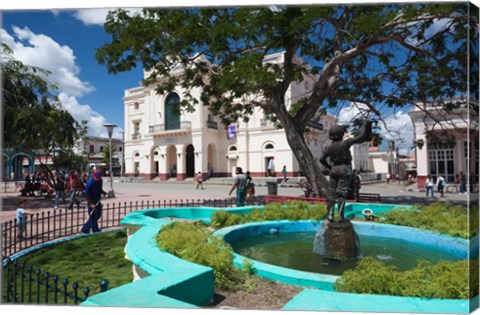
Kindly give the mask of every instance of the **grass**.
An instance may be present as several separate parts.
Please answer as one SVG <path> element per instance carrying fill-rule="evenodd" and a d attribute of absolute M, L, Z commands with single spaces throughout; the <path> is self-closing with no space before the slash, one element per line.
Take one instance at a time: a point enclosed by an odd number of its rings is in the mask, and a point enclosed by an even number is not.
<path fill-rule="evenodd" d="M 124 248 L 127 241 L 127 236 L 125 230 L 113 232 L 97 234 L 61 243 L 57 245 L 46 247 L 18 259 L 19 263 L 24 262 L 27 267 L 41 268 L 42 274 L 48 270 L 52 276 L 57 274 L 62 281 L 65 277 L 69 279 L 70 284 L 77 280 L 81 289 L 88 285 L 91 289 L 90 296 L 98 293 L 100 288 L 99 283 L 104 279 L 109 280 L 109 289 L 131 282 L 133 279 L 132 266 L 131 262 L 125 259 Z"/>

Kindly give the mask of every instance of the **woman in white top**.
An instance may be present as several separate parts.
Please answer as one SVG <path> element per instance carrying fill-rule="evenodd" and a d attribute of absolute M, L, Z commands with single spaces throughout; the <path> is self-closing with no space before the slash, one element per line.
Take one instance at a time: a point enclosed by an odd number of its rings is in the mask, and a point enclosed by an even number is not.
<path fill-rule="evenodd" d="M 429 192 L 431 192 L 431 196 L 434 197 L 434 185 L 433 180 L 429 175 L 426 182 L 426 195 L 428 198 Z"/>

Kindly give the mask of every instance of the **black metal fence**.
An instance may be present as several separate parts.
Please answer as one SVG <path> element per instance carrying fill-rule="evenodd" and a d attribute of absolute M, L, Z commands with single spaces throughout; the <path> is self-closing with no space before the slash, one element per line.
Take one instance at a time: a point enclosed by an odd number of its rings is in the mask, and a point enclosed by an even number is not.
<path fill-rule="evenodd" d="M 81 289 L 79 283 L 75 281 L 71 283 L 67 277 L 62 279 L 57 275 L 53 275 L 47 271 L 43 271 L 39 268 L 35 268 L 22 262 L 20 263 L 16 260 L 11 260 L 8 258 L 4 261 L 3 274 L 2 304 L 38 304 L 76 305 L 86 300 L 91 292 L 91 288 L 86 286 Z M 99 284 L 98 292 L 103 292 L 108 290 L 109 280 L 103 279 Z"/>
<path fill-rule="evenodd" d="M 2 240 L 2 260 L 26 249 L 54 240 L 78 234 L 81 228 L 88 217 L 86 209 L 82 207 L 78 207 L 71 210 L 65 209 L 49 210 L 41 212 L 28 216 L 25 221 L 21 226 L 14 219 L 1 224 Z M 100 229 L 107 229 L 120 226 L 120 222 L 126 214 L 135 211 L 145 209 L 182 207 L 209 206 L 213 207 L 226 208 L 235 206 L 235 198 L 226 199 L 190 200 L 149 201 L 143 202 L 105 203 L 103 209 L 101 218 L 99 224 Z M 257 197 L 247 200 L 246 205 L 263 205 L 264 202 L 262 197 Z M 20 228 L 24 229 L 21 238 L 17 237 Z"/>

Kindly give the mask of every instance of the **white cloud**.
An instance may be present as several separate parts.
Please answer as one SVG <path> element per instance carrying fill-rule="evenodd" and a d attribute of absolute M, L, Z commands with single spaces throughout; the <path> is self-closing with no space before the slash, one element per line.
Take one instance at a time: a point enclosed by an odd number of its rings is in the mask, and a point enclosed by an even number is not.
<path fill-rule="evenodd" d="M 75 56 L 71 48 L 65 45 L 63 46 L 59 44 L 50 37 L 42 34 L 35 34 L 28 27 L 21 28 L 14 26 L 12 35 L 2 28 L 1 32 L 2 42 L 6 43 L 14 52 L 14 57 L 26 64 L 39 67 L 47 70 L 52 73 L 48 78 L 49 81 L 58 85 L 59 90 L 68 94 L 79 97 L 96 90 L 89 82 L 84 82 L 79 78 L 80 68 L 76 65 Z"/>
<path fill-rule="evenodd" d="M 92 136 L 108 137 L 106 129 L 103 125 L 107 122 L 104 116 L 95 111 L 90 105 L 80 104 L 77 99 L 82 96 L 95 90 L 96 89 L 87 82 L 83 82 L 79 77 L 80 69 L 76 63 L 76 59 L 73 50 L 67 46 L 62 46 L 48 36 L 41 34 L 36 34 L 26 28 L 13 27 L 13 35 L 10 35 L 5 29 L 0 29 L 0 35 L 3 43 L 7 44 L 12 49 L 14 58 L 21 61 L 25 64 L 39 67 L 52 72 L 48 79 L 49 81 L 57 84 L 60 102 L 79 123 L 83 120 L 88 120 L 88 134 Z M 121 139 L 121 130 L 117 127 L 112 137 Z"/>
<path fill-rule="evenodd" d="M 106 20 L 106 17 L 110 9 L 80 9 L 82 10 L 78 10 L 73 13 L 74 17 L 76 18 L 82 22 L 86 25 L 99 25 L 103 26 Z"/>
<path fill-rule="evenodd" d="M 88 123 L 88 134 L 92 136 L 104 137 L 108 137 L 106 129 L 104 126 L 107 122 L 104 116 L 95 111 L 91 106 L 84 104 L 80 104 L 76 98 L 68 95 L 64 93 L 59 93 L 59 99 L 62 104 L 69 113 L 79 122 L 85 119 Z M 121 139 L 122 137 L 121 132 L 122 130 L 118 128 L 114 128 L 113 138 Z"/>
<path fill-rule="evenodd" d="M 94 9 L 83 9 L 74 11 L 73 16 L 84 24 L 87 25 L 97 25 L 101 26 L 105 23 L 108 12 L 117 8 L 104 9 L 100 9 L 96 8 Z M 123 8 L 129 11 L 129 15 L 133 15 L 142 11 L 138 8 Z"/>
<path fill-rule="evenodd" d="M 393 139 L 402 152 L 406 152 L 408 148 L 412 146 L 414 135 L 414 131 L 413 124 L 410 117 L 407 112 L 399 111 L 396 113 L 383 116 L 383 121 L 380 121 L 378 125 L 380 128 L 379 132 L 383 137 L 385 142 Z M 349 124 L 353 119 L 362 117 L 361 111 L 368 111 L 368 107 L 363 104 L 356 104 L 351 106 L 342 108 L 338 114 L 339 124 Z"/>

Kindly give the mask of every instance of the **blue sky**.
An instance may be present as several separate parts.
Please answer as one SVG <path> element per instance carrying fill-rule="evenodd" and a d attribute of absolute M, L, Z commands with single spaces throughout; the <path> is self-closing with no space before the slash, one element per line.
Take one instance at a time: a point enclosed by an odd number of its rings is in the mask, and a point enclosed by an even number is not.
<path fill-rule="evenodd" d="M 67 9 L 62 1 L 45 0 L 40 4 L 22 0 L 18 0 L 9 5 L 1 4 L 2 19 L 0 39 L 13 49 L 15 57 L 27 64 L 41 67 L 52 72 L 50 80 L 57 83 L 59 87 L 59 96 L 62 103 L 78 121 L 84 119 L 88 121 L 90 135 L 99 136 L 106 136 L 105 123 L 113 123 L 119 125 L 114 134 L 114 138 L 121 138 L 121 132 L 124 127 L 124 115 L 123 98 L 124 90 L 138 86 L 143 74 L 140 68 L 124 73 L 113 75 L 108 74 L 106 68 L 95 61 L 95 50 L 110 40 L 104 31 L 103 25 L 108 10 L 102 8 L 117 7 L 130 7 L 159 5 L 153 1 L 82 1 L 81 5 L 86 9 Z M 406 143 L 410 143 L 413 135 L 413 127 L 407 113 L 403 111 L 386 118 L 386 122 L 402 131 Z M 348 121 L 359 112 L 354 108 L 346 108 L 337 112 L 341 121 Z M 210 1 L 186 1 L 178 0 L 174 5 L 219 4 L 224 5 L 229 3 Z M 262 1 L 263 4 L 276 3 L 287 3 L 284 1 Z M 340 1 L 321 1 L 335 3 Z M 230 2 L 236 4 L 245 2 Z"/>
<path fill-rule="evenodd" d="M 136 69 L 130 72 L 117 75 L 108 74 L 105 67 L 98 64 L 95 60 L 95 50 L 110 39 L 105 33 L 102 26 L 107 10 L 99 9 L 88 9 L 83 10 L 23 10 L 3 11 L 2 18 L 1 40 L 12 48 L 15 57 L 27 64 L 41 67 L 52 72 L 49 80 L 58 84 L 59 88 L 58 92 L 63 105 L 71 112 L 78 121 L 85 119 L 89 121 L 89 134 L 97 136 L 107 136 L 103 123 L 113 123 L 119 125 L 113 137 L 122 138 L 120 133 L 124 125 L 123 94 L 125 89 L 137 86 L 142 78 L 142 69 Z"/>

